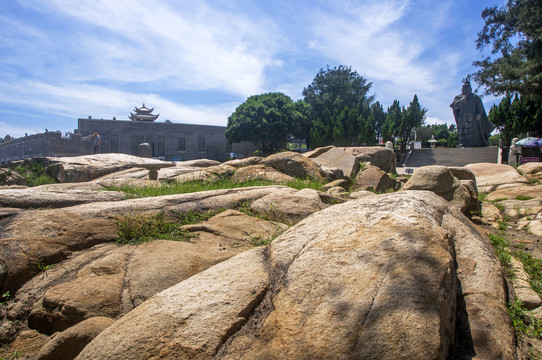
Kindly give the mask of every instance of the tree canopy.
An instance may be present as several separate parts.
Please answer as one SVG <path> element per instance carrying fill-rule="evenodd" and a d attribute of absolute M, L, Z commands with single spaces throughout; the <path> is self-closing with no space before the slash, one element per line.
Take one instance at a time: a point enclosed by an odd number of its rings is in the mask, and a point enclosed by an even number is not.
<path fill-rule="evenodd" d="M 245 141 L 251 141 L 263 154 L 270 154 L 276 152 L 283 147 L 288 137 L 294 134 L 301 132 L 300 126 L 305 122 L 303 111 L 308 111 L 302 104 L 294 103 L 291 98 L 281 93 L 267 93 L 265 94 L 250 96 L 244 103 L 237 107 L 233 114 L 228 119 L 227 129 L 225 133 L 226 137 L 230 143 Z"/>
<path fill-rule="evenodd" d="M 304 101 L 311 107 L 310 116 L 312 125 L 308 133 L 310 145 L 314 147 L 332 143 L 338 145 L 350 145 L 359 141 L 359 134 L 366 130 L 366 122 L 370 114 L 370 105 L 374 98 L 368 94 L 372 84 L 348 66 L 341 65 L 332 69 L 328 67 L 319 71 L 311 84 L 303 90 Z"/>
<path fill-rule="evenodd" d="M 492 7 L 487 8 L 481 13 L 485 23 L 482 31 L 478 33 L 477 46 L 479 50 L 490 44 L 493 57 L 487 57 L 479 61 L 475 61 L 474 65 L 480 68 L 474 75 L 476 81 L 486 87 L 486 94 L 502 95 L 517 92 L 524 98 L 542 102 L 542 2 L 538 0 L 509 0 L 502 8 Z"/>

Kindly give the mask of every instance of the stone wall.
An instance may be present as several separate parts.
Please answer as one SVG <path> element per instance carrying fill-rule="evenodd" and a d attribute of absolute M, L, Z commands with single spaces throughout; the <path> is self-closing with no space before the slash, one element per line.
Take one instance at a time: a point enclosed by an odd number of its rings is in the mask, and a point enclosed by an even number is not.
<path fill-rule="evenodd" d="M 63 137 L 61 132 L 47 132 L 4 141 L 0 141 L 0 163 L 35 157 L 64 156 L 79 156 L 93 153 L 93 135 L 96 131 L 101 136 L 100 153 L 123 153 L 137 155 L 138 143 L 145 142 L 151 144 L 154 157 L 177 161 L 204 158 L 221 161 L 228 160 L 228 153 L 233 152 L 243 157 L 252 155 L 256 148 L 250 143 L 229 144 L 225 136 L 226 127 L 222 126 L 198 125 L 193 124 L 138 122 L 123 120 L 116 120 L 90 119 L 78 119 L 78 129 L 67 137 Z"/>
<path fill-rule="evenodd" d="M 92 151 L 89 139 L 83 138 L 78 134 L 71 134 L 67 136 L 63 136 L 61 132 L 45 132 L 8 140 L 0 141 L 0 163 L 11 161 L 37 157 L 62 156 L 75 156 L 87 154 Z"/>

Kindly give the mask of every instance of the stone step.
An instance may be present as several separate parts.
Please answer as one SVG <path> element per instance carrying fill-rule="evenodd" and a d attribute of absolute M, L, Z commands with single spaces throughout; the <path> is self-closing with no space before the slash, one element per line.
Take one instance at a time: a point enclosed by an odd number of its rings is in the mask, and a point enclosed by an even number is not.
<path fill-rule="evenodd" d="M 408 162 L 405 166 L 412 167 L 417 167 L 431 165 L 458 166 L 463 166 L 474 163 L 498 163 L 498 147 L 494 146 L 492 147 L 468 148 L 446 148 L 424 149 L 418 149 L 414 150 Z"/>

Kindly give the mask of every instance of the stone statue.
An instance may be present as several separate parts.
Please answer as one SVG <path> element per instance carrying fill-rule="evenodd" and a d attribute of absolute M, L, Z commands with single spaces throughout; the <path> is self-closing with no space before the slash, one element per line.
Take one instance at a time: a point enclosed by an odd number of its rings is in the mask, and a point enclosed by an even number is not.
<path fill-rule="evenodd" d="M 495 128 L 488 120 L 483 104 L 479 96 L 473 93 L 469 80 L 467 79 L 462 88 L 462 93 L 454 98 L 453 102 L 450 106 L 453 110 L 458 132 L 458 143 L 463 147 L 484 147 L 489 146 L 489 140 L 490 134 Z"/>
<path fill-rule="evenodd" d="M 517 156 L 520 149 L 520 147 L 514 144 L 520 139 L 516 138 L 513 138 L 509 149 L 508 164 L 511 165 L 516 165 L 517 163 Z"/>

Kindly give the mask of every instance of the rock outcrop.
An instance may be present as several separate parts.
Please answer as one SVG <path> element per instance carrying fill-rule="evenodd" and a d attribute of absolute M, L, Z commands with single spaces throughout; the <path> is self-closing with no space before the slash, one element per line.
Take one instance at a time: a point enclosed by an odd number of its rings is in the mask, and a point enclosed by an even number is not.
<path fill-rule="evenodd" d="M 144 359 L 153 357 L 178 359 L 229 358 L 286 358 L 380 358 L 407 359 L 448 358 L 457 349 L 484 358 L 513 358 L 514 338 L 507 319 L 506 298 L 499 262 L 492 253 L 488 240 L 478 233 L 461 214 L 450 209 L 444 200 L 430 192 L 410 191 L 401 193 L 368 197 L 327 208 L 308 217 L 276 239 L 269 248 L 260 248 L 245 252 L 186 280 L 156 295 L 123 317 L 101 333 L 79 354 L 78 359 Z M 457 313 L 463 314 L 458 321 L 467 328 L 456 329 Z M 460 287 L 463 291 L 458 304 L 456 298 Z M 454 351 L 453 344 L 454 335 L 459 337 Z M 455 268 L 455 253 L 459 269 Z M 465 324 L 465 312 L 470 316 Z"/>
<path fill-rule="evenodd" d="M 435 193 L 451 203 L 455 207 L 467 215 L 471 211 L 479 211 L 478 197 L 476 185 L 476 182 L 472 180 L 460 180 L 454 176 L 450 168 L 443 166 L 424 166 L 416 170 L 412 176 L 404 185 L 402 190 L 428 190 Z"/>

